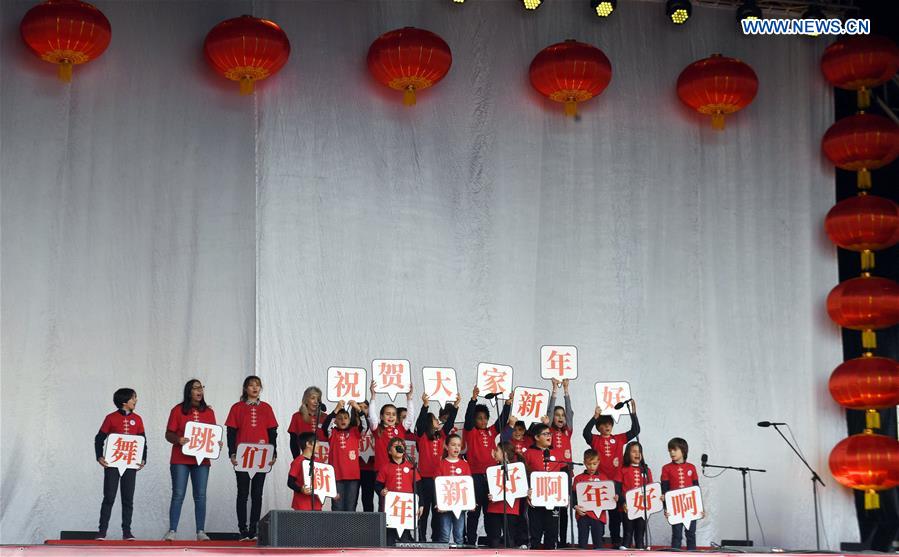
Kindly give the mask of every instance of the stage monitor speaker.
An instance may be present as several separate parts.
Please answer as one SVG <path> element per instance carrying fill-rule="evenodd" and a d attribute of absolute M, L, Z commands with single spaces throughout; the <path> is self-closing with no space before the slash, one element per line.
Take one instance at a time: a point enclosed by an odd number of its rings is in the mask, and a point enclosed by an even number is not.
<path fill-rule="evenodd" d="M 722 540 L 721 546 L 738 547 L 753 547 L 753 540 Z"/>
<path fill-rule="evenodd" d="M 94 540 L 99 535 L 99 531 L 61 531 L 59 540 Z"/>
<path fill-rule="evenodd" d="M 306 547 L 329 548 L 369 547 L 386 547 L 386 519 L 384 513 L 351 512 L 335 511 L 324 512 L 318 511 L 296 511 L 274 510 L 266 514 L 260 521 L 258 527 L 258 545 L 272 547 Z"/>

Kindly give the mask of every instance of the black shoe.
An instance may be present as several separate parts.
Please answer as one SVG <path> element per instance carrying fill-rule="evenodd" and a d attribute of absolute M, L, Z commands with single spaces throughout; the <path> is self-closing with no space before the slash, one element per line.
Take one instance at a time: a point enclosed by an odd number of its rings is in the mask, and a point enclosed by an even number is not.
<path fill-rule="evenodd" d="M 136 538 L 132 533 L 130 530 L 123 530 L 123 540 L 131 541 L 136 540 Z"/>
<path fill-rule="evenodd" d="M 240 541 L 249 541 L 250 539 L 250 535 L 248 531 L 246 530 L 240 530 Z"/>
<path fill-rule="evenodd" d="M 107 532 L 104 530 L 100 530 L 99 532 L 98 530 L 98 534 L 95 539 L 95 540 L 100 541 L 102 541 L 106 539 Z"/>

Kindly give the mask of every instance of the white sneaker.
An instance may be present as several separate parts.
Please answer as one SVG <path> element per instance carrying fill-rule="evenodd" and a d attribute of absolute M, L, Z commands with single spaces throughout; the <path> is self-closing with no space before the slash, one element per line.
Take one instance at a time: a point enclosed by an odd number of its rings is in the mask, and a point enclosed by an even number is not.
<path fill-rule="evenodd" d="M 197 541 L 210 541 L 210 539 L 206 534 L 205 532 L 201 530 L 202 531 L 197 531 Z"/>
<path fill-rule="evenodd" d="M 619 550 L 626 550 L 629 549 L 625 546 L 621 546 L 620 545 Z"/>
<path fill-rule="evenodd" d="M 163 541 L 174 541 L 176 538 L 176 532 L 173 530 L 169 530 L 165 536 L 164 535 Z"/>

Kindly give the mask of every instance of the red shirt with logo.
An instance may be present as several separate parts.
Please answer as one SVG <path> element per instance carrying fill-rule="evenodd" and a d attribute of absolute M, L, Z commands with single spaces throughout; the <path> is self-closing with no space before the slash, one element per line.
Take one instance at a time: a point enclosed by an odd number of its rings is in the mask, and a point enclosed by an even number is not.
<path fill-rule="evenodd" d="M 135 413 L 123 414 L 122 411 L 116 410 L 105 417 L 100 427 L 100 431 L 108 435 L 111 434 L 137 435 L 145 434 L 144 426 L 141 417 Z"/>
<path fill-rule="evenodd" d="M 471 470 L 468 462 L 461 458 L 455 462 L 451 462 L 444 458 L 440 461 L 437 476 L 471 476 Z"/>
<path fill-rule="evenodd" d="M 566 461 L 572 461 L 572 452 L 571 439 L 573 431 L 571 428 L 566 426 L 565 428 L 559 429 L 555 427 L 551 427 L 550 430 L 552 434 L 552 448 L 561 450 Z"/>
<path fill-rule="evenodd" d="M 197 422 L 209 424 L 216 424 L 216 420 L 214 412 L 210 405 L 203 412 L 195 407 L 191 407 L 186 415 L 182 413 L 182 405 L 178 404 L 171 410 L 166 428 L 167 432 L 173 432 L 180 438 L 184 437 L 185 427 L 188 422 Z M 182 451 L 182 445 L 173 443 L 171 452 L 170 463 L 174 464 L 197 465 L 196 457 L 185 455 Z M 208 458 L 203 460 L 201 465 L 206 466 L 210 466 L 211 462 Z M 224 439 L 216 439 L 215 442 L 224 441 Z"/>
<path fill-rule="evenodd" d="M 466 448 L 466 455 L 473 474 L 485 474 L 487 468 L 496 464 L 492 454 L 493 451 L 496 447 L 496 438 L 499 432 L 498 428 L 495 424 L 485 429 L 474 428 L 470 430 L 465 430 L 463 436 Z"/>
<path fill-rule="evenodd" d="M 567 465 L 562 451 L 555 449 L 542 449 L 531 447 L 526 452 L 524 456 L 524 461 L 528 472 L 559 472 Z M 544 450 L 549 450 L 549 457 L 547 460 Z"/>
<path fill-rule="evenodd" d="M 256 404 L 245 401 L 240 401 L 232 405 L 224 426 L 237 429 L 237 444 L 247 443 L 252 444 L 269 444 L 268 429 L 278 426 L 272 407 L 266 402 L 260 401 Z"/>
<path fill-rule="evenodd" d="M 622 481 L 620 473 L 622 467 L 623 453 L 627 443 L 627 434 L 621 433 L 616 435 L 604 436 L 595 434 L 592 436 L 591 447 L 599 454 L 599 471 L 613 481 Z"/>
<path fill-rule="evenodd" d="M 631 465 L 621 469 L 621 474 L 622 492 L 625 493 L 630 490 L 643 486 L 643 477 L 640 466 Z M 651 470 L 647 467 L 646 469 L 647 475 L 647 484 L 653 483 Z"/>
<path fill-rule="evenodd" d="M 378 469 L 378 474 L 376 480 L 377 483 L 382 483 L 389 492 L 398 492 L 413 493 L 413 482 L 412 478 L 413 468 L 411 463 L 404 461 L 398 464 L 391 460 Z M 420 480 L 420 476 L 416 473 L 416 482 Z"/>
<path fill-rule="evenodd" d="M 329 440 L 329 456 L 328 461 L 334 468 L 336 481 L 360 479 L 360 447 L 362 434 L 357 427 L 351 427 L 342 430 L 335 427 L 330 431 Z"/>
<path fill-rule="evenodd" d="M 441 429 L 436 434 L 435 440 L 431 440 L 425 433 L 417 438 L 417 449 L 419 460 L 418 464 L 421 476 L 425 478 L 432 478 L 440 475 L 437 470 L 440 468 L 446 437 Z"/>
<path fill-rule="evenodd" d="M 591 474 L 584 472 L 574 477 L 572 485 L 573 491 L 577 491 L 573 488 L 581 483 L 595 481 L 609 481 L 609 478 L 603 474 L 597 469 L 596 474 Z M 584 514 L 589 518 L 606 523 L 607 521 L 607 512 L 604 510 L 598 518 L 594 511 L 589 511 Z"/>
<path fill-rule="evenodd" d="M 389 441 L 395 437 L 405 440 L 406 434 L 406 429 L 401 423 L 393 426 L 388 426 L 382 422 L 373 430 L 372 435 L 374 436 L 375 444 L 374 469 L 379 471 L 391 460 L 387 450 Z"/>
<path fill-rule="evenodd" d="M 294 491 L 291 506 L 292 510 L 321 510 L 321 502 L 317 496 L 313 502 L 312 494 L 305 494 L 301 492 Z M 289 476 L 294 478 L 298 486 L 302 487 L 307 485 L 307 478 L 303 473 L 302 463 L 307 459 L 301 454 L 292 463 L 289 472 Z"/>
<path fill-rule="evenodd" d="M 662 468 L 660 482 L 668 482 L 668 490 L 674 490 L 690 487 L 694 485 L 698 485 L 698 475 L 694 465 L 686 462 L 679 464 L 672 462 L 664 465 Z"/>
<path fill-rule="evenodd" d="M 509 439 L 509 441 L 513 446 L 516 452 L 519 456 L 523 457 L 528 448 L 534 445 L 534 439 L 530 436 L 526 435 L 521 439 L 517 441 L 514 437 Z"/>
<path fill-rule="evenodd" d="M 288 428 L 288 434 L 293 433 L 298 435 L 307 432 L 312 432 L 314 423 L 305 421 L 301 412 L 298 411 L 293 414 Z M 319 441 L 326 441 L 327 439 L 322 427 L 325 417 L 322 413 L 318 425 L 317 437 Z"/>

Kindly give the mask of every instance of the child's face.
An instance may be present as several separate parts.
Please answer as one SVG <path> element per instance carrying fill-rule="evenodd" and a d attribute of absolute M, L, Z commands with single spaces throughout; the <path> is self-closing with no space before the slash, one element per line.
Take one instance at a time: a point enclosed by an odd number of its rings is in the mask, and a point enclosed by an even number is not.
<path fill-rule="evenodd" d="M 399 422 L 403 422 L 406 418 L 407 412 L 407 410 L 401 410 L 398 415 L 398 420 Z"/>
<path fill-rule="evenodd" d="M 631 447 L 629 452 L 631 464 L 639 464 L 642 459 L 642 453 L 640 447 L 636 445 Z"/>
<path fill-rule="evenodd" d="M 482 412 L 478 412 L 475 417 L 475 427 L 478 429 L 486 429 L 488 424 L 488 414 Z"/>
<path fill-rule="evenodd" d="M 501 447 L 498 446 L 493 449 L 492 454 L 493 457 L 496 462 L 499 463 L 503 462 L 503 451 Z"/>
<path fill-rule="evenodd" d="M 260 383 L 256 381 L 251 381 L 246 388 L 246 393 L 249 399 L 258 399 L 261 392 L 262 388 Z"/>
<path fill-rule="evenodd" d="M 542 432 L 535 437 L 536 446 L 542 449 L 551 447 L 552 441 L 552 435 L 551 431 L 547 429 Z"/>
<path fill-rule="evenodd" d="M 606 436 L 610 436 L 614 425 L 610 423 L 602 423 L 597 426 L 597 428 L 601 435 Z"/>
<path fill-rule="evenodd" d="M 136 406 L 137 402 L 137 397 L 136 392 L 129 400 L 124 403 L 123 409 L 130 412 L 134 410 Z"/>
<path fill-rule="evenodd" d="M 682 450 L 678 447 L 669 448 L 669 454 L 671 458 L 672 462 L 679 463 L 684 462 L 684 456 Z"/>
<path fill-rule="evenodd" d="M 598 469 L 599 461 L 598 457 L 593 457 L 584 460 L 584 465 L 587 473 L 592 475 L 595 474 L 597 469 Z"/>
<path fill-rule="evenodd" d="M 359 405 L 362 412 L 363 413 L 367 414 L 368 412 L 369 406 L 367 402 L 360 402 Z"/>
<path fill-rule="evenodd" d="M 453 437 L 447 444 L 447 457 L 454 459 L 458 458 L 461 452 L 462 444 L 461 439 Z"/>
<path fill-rule="evenodd" d="M 440 420 L 436 417 L 432 416 L 432 427 L 435 431 L 439 429 L 441 425 Z"/>
<path fill-rule="evenodd" d="M 566 422 L 566 418 L 564 409 L 558 408 L 554 410 L 553 425 L 558 428 L 563 428 L 567 425 Z"/>
<path fill-rule="evenodd" d="M 335 420 L 336 426 L 340 429 L 345 429 L 349 426 L 350 418 L 349 414 L 345 412 L 341 412 L 336 415 Z"/>
<path fill-rule="evenodd" d="M 390 456 L 394 461 L 398 462 L 402 460 L 404 455 L 405 449 L 402 443 L 392 443 L 388 451 Z"/>
<path fill-rule="evenodd" d="M 513 430 L 512 437 L 516 440 L 522 440 L 526 433 L 526 428 L 522 425 L 516 425 Z"/>
<path fill-rule="evenodd" d="M 389 426 L 394 426 L 397 421 L 397 412 L 395 408 L 389 407 L 385 407 L 381 413 L 381 418 L 383 422 Z"/>

